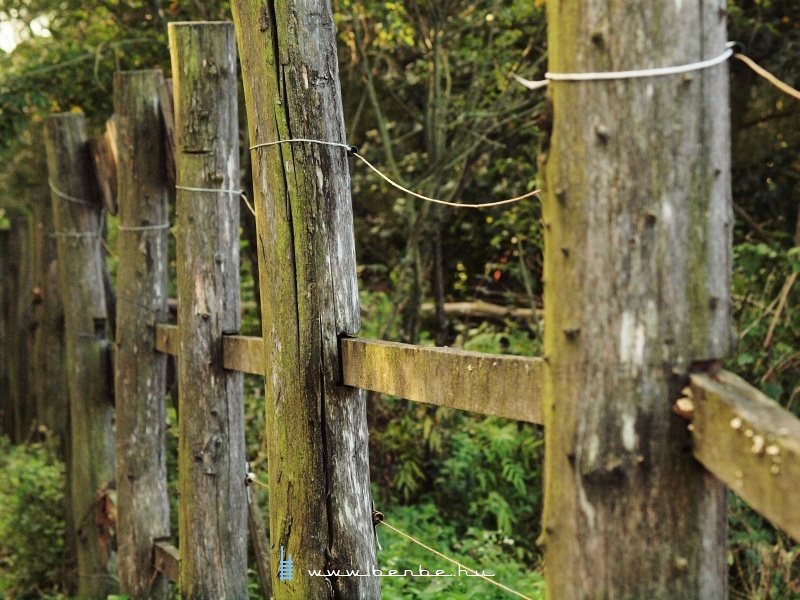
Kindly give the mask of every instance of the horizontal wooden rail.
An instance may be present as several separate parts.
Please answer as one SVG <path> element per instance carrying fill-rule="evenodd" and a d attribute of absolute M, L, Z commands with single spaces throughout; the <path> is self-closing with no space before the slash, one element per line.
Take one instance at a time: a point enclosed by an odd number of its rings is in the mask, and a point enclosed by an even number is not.
<path fill-rule="evenodd" d="M 263 340 L 259 337 L 232 335 L 226 335 L 223 339 L 223 360 L 224 368 L 249 374 L 264 375 L 263 352 Z"/>
<path fill-rule="evenodd" d="M 541 423 L 543 359 L 490 354 L 435 347 L 422 347 L 404 344 L 356 338 L 345 338 L 340 341 L 343 367 L 343 382 L 348 385 L 426 403 L 534 423 Z"/>
<path fill-rule="evenodd" d="M 258 337 L 227 335 L 223 339 L 223 365 L 225 369 L 263 376 L 264 368 L 262 361 L 263 352 L 262 347 L 262 339 Z M 177 357 L 178 351 L 178 329 L 176 325 L 158 324 L 156 328 L 155 350 Z"/>
<path fill-rule="evenodd" d="M 345 338 L 340 341 L 344 384 L 430 404 L 535 423 L 541 423 L 543 359 L 471 352 L 447 348 L 425 347 L 357 338 Z M 262 338 L 227 334 L 224 338 L 223 358 L 224 368 L 264 376 Z M 177 325 L 157 325 L 155 347 L 158 351 L 175 355 L 178 351 Z"/>
<path fill-rule="evenodd" d="M 171 582 L 179 582 L 179 564 L 180 566 L 179 550 L 167 542 L 156 541 L 153 548 L 155 569 L 167 577 Z"/>
<path fill-rule="evenodd" d="M 800 507 L 796 500 L 800 484 L 800 421 L 789 412 L 735 375 L 723 371 L 714 375 L 702 374 L 692 375 L 689 402 L 683 401 L 691 409 L 694 441 L 694 455 L 712 474 L 725 483 L 757 511 L 794 538 L 800 541 Z"/>
<path fill-rule="evenodd" d="M 161 324 L 157 324 L 155 334 L 155 349 L 160 352 L 175 356 L 177 356 L 179 348 L 178 333 L 177 325 Z"/>

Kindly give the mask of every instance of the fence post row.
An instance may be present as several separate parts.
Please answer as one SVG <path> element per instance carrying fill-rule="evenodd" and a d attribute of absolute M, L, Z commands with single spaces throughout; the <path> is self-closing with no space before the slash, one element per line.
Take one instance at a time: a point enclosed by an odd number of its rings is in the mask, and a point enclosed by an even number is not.
<path fill-rule="evenodd" d="M 364 388 L 452 407 L 546 424 L 543 531 L 548 598 L 720 598 L 726 595 L 726 490 L 697 461 L 793 536 L 799 535 L 800 517 L 779 500 L 799 477 L 800 420 L 737 378 L 713 369 L 730 345 L 730 159 L 726 73 L 723 65 L 684 76 L 552 85 L 553 129 L 541 161 L 545 242 L 545 357 L 538 359 L 498 356 L 350 338 L 360 327 L 349 176 L 345 149 L 306 142 L 273 143 L 292 138 L 345 142 L 333 22 L 329 0 L 233 0 L 251 138 L 259 265 L 262 339 L 231 335 L 240 329 L 238 113 L 234 27 L 229 23 L 171 23 L 168 28 L 174 78 L 174 148 L 170 141 L 170 106 L 158 106 L 171 96 L 159 70 L 116 74 L 114 122 L 120 215 L 116 371 L 116 466 L 119 521 L 114 523 L 114 438 L 101 204 L 93 192 L 84 116 L 57 114 L 44 120 L 52 222 L 38 197 L 14 202 L 10 231 L 0 231 L 0 339 L 0 406 L 2 432 L 21 442 L 35 416 L 61 436 L 67 383 L 70 427 L 66 455 L 80 598 L 103 599 L 115 590 L 113 527 L 119 530 L 119 591 L 134 598 L 167 598 L 171 577 L 185 599 L 247 598 L 247 512 L 242 371 L 265 378 L 272 565 L 292 555 L 296 577 L 287 583 L 271 568 L 276 598 L 380 598 L 378 577 L 302 577 L 306 569 L 369 569 L 377 562 L 371 515 Z M 715 54 L 726 40 L 724 14 L 660 4 L 648 47 L 606 41 L 608 30 L 621 38 L 640 36 L 640 25 L 623 11 L 600 11 L 608 22 L 599 28 L 549 2 L 552 72 L 591 72 L 661 63 L 682 64 Z M 163 540 L 169 535 L 165 456 L 165 355 L 178 355 L 180 554 Z M 178 327 L 166 325 L 167 299 L 169 156 L 173 152 L 177 194 Z M 489 405 L 443 392 L 502 394 L 509 379 L 530 388 Z M 673 411 L 683 400 L 681 416 L 693 420 L 694 438 Z M 116 209 L 109 184 L 103 190 L 107 209 Z M 261 517 L 253 506 L 249 525 L 258 531 Z"/>
<path fill-rule="evenodd" d="M 79 596 L 87 598 L 105 598 L 116 586 L 110 570 L 116 555 L 111 542 L 110 487 L 114 479 L 113 406 L 109 343 L 106 338 L 107 316 L 103 278 L 104 262 L 99 237 L 102 233 L 101 207 L 91 193 L 89 153 L 86 141 L 85 119 L 82 114 L 66 113 L 50 116 L 45 121 L 45 142 L 57 245 L 60 289 L 64 308 L 66 358 L 72 440 L 72 473 L 71 490 L 77 540 Z"/>
<path fill-rule="evenodd" d="M 304 573 L 308 569 L 368 569 L 377 562 L 372 528 L 365 398 L 363 391 L 341 385 L 338 337 L 357 333 L 360 327 L 349 172 L 345 149 L 297 142 L 255 149 L 252 159 L 261 292 L 268 458 L 270 473 L 269 515 L 273 565 L 279 564 L 282 550 L 293 557 L 295 572 Z M 251 145 L 295 137 L 343 143 L 345 139 L 335 32 L 330 3 L 326 0 L 277 2 L 273 11 L 257 0 L 232 1 L 240 51 Z M 279 581 L 273 568 L 275 598 L 380 598 L 379 579 L 374 577 L 294 578 L 291 586 Z M 305 15 L 299 28 L 294 15 Z"/>
<path fill-rule="evenodd" d="M 545 249 L 545 452 L 543 536 L 549 598 L 689 599 L 726 597 L 726 488 L 707 474 L 687 450 L 686 424 L 671 413 L 671 405 L 688 381 L 688 373 L 727 353 L 730 339 L 730 182 L 727 69 L 724 64 L 687 75 L 602 82 L 553 82 L 550 86 L 554 123 L 541 171 L 544 176 L 543 213 Z M 634 70 L 652 65 L 679 65 L 717 55 L 725 45 L 725 15 L 706 4 L 653 3 L 647 24 L 621 9 L 610 11 L 603 0 L 589 0 L 586 14 L 604 15 L 599 23 L 565 8 L 566 0 L 549 1 L 549 70 L 558 73 Z M 631 43 L 647 35 L 647 44 Z"/>
<path fill-rule="evenodd" d="M 165 377 L 167 356 L 155 351 L 153 344 L 155 325 L 166 320 L 168 292 L 168 196 L 161 116 L 157 94 L 164 78 L 159 70 L 116 73 L 114 80 L 114 108 L 116 117 L 118 161 L 117 166 L 119 221 L 117 289 L 116 366 L 115 371 L 119 573 L 120 592 L 134 599 L 167 598 L 170 593 L 169 580 L 162 574 L 152 572 L 153 541 L 169 537 L 169 501 L 167 493 Z"/>
<path fill-rule="evenodd" d="M 168 27 L 174 84 L 177 173 L 177 236 L 178 316 L 180 343 L 178 364 L 179 390 L 180 589 L 183 598 L 243 598 L 247 596 L 247 518 L 244 425 L 243 374 L 223 369 L 223 333 L 236 333 L 240 327 L 239 246 L 239 163 L 236 50 L 233 23 L 171 23 Z"/>

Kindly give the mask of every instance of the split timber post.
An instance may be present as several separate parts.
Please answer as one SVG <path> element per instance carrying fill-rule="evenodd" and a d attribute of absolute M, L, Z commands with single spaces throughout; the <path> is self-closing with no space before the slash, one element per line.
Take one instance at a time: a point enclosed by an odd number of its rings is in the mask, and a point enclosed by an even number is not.
<path fill-rule="evenodd" d="M 704 600 L 726 598 L 726 489 L 693 459 L 685 423 L 670 411 L 690 372 L 727 354 L 731 337 L 729 292 L 731 231 L 727 68 L 725 64 L 687 74 L 624 80 L 550 83 L 554 129 L 543 154 L 545 249 L 545 421 L 546 443 L 543 535 L 548 599 Z M 616 71 L 687 64 L 720 55 L 726 48 L 724 1 L 610 3 L 606 0 L 555 0 L 549 3 L 549 71 L 557 73 Z"/>
<path fill-rule="evenodd" d="M 114 480 L 114 457 L 112 383 L 109 342 L 106 338 L 107 317 L 103 278 L 104 262 L 100 241 L 102 217 L 99 201 L 92 196 L 90 182 L 90 157 L 86 140 L 85 117 L 81 114 L 65 113 L 48 117 L 45 121 L 45 140 L 49 177 L 53 190 L 51 194 L 58 251 L 59 279 L 65 317 L 65 344 L 69 393 L 72 448 L 72 473 L 71 490 L 78 549 L 78 594 L 81 598 L 104 599 L 117 588 L 108 565 L 113 562 L 111 536 L 102 513 L 105 495 Z"/>
<path fill-rule="evenodd" d="M 362 390 L 342 386 L 338 337 L 355 334 L 360 329 L 349 171 L 344 148 L 305 143 L 289 143 L 254 149 L 252 157 L 261 293 L 270 496 L 269 504 L 272 565 L 279 565 L 281 548 L 294 559 L 294 580 L 282 582 L 273 568 L 273 588 L 276 599 L 337 598 L 380 598 L 379 578 L 370 577 L 323 578 L 303 576 L 307 569 L 369 569 L 377 562 L 371 516 L 365 396 Z M 240 48 L 251 145 L 293 137 L 345 143 L 345 137 L 339 80 L 335 29 L 329 0 L 233 0 L 232 7 Z"/>
<path fill-rule="evenodd" d="M 152 571 L 153 541 L 169 536 L 169 501 L 167 492 L 165 375 L 167 356 L 153 349 L 155 325 L 167 320 L 168 278 L 168 200 L 162 123 L 157 95 L 164 77 L 159 69 L 116 73 L 114 79 L 114 109 L 117 123 L 119 228 L 116 333 L 117 346 L 115 376 L 116 408 L 116 460 L 118 507 L 118 549 L 120 592 L 134 599 L 167 598 L 171 592 L 168 578 Z"/>
<path fill-rule="evenodd" d="M 239 248 L 239 164 L 236 42 L 232 23 L 170 23 L 168 29 L 174 81 L 177 178 L 178 321 L 180 344 L 178 364 L 179 390 L 180 591 L 183 599 L 247 598 L 247 531 L 246 466 L 244 432 L 243 374 L 222 369 L 223 333 L 237 333 L 240 327 Z"/>

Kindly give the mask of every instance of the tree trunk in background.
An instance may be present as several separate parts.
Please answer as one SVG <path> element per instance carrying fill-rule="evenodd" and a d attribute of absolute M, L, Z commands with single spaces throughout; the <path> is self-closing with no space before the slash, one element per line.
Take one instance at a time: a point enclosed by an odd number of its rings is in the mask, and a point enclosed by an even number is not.
<path fill-rule="evenodd" d="M 358 333 L 360 322 L 349 174 L 346 149 L 303 142 L 259 148 L 253 153 L 253 179 L 258 231 L 268 448 L 270 536 L 273 566 L 291 554 L 294 564 L 294 580 L 282 581 L 273 567 L 273 590 L 277 599 L 381 598 L 378 577 L 308 577 L 306 569 L 370 569 L 376 562 L 368 465 L 367 428 L 364 391 L 340 385 L 338 336 Z M 339 81 L 335 28 L 329 0 L 240 0 L 232 3 L 241 55 L 251 145 L 294 137 L 344 144 L 345 137 Z"/>
<path fill-rule="evenodd" d="M 239 188 L 239 150 L 235 35 L 232 23 L 170 23 L 169 35 L 174 83 L 177 166 L 177 232 L 178 322 L 180 335 L 179 390 L 180 589 L 182 598 L 203 600 L 211 598 L 245 598 L 247 594 L 247 538 L 246 467 L 244 425 L 243 375 L 222 368 L 222 334 L 238 332 L 240 326 L 239 235 L 240 205 Z"/>
<path fill-rule="evenodd" d="M 65 113 L 48 117 L 45 122 L 45 140 L 49 178 L 53 187 L 51 195 L 58 249 L 59 280 L 65 319 L 65 341 L 72 441 L 72 478 L 70 483 L 78 547 L 78 594 L 81 598 L 102 599 L 115 591 L 116 581 L 111 572 L 116 559 L 112 532 L 113 516 L 109 513 L 111 500 L 110 490 L 114 481 L 114 457 L 112 379 L 110 361 L 110 342 L 106 339 L 107 315 L 103 281 L 105 266 L 99 237 L 102 219 L 100 203 L 91 195 L 89 150 L 86 141 L 85 118 L 82 114 Z"/>
<path fill-rule="evenodd" d="M 167 321 L 168 275 L 168 196 L 162 123 L 159 107 L 159 91 L 163 78 L 160 70 L 117 72 L 114 81 L 114 111 L 117 120 L 119 234 L 118 299 L 116 338 L 116 453 L 120 592 L 136 600 L 167 598 L 171 593 L 169 581 L 163 574 L 154 573 L 152 563 L 153 541 L 169 537 L 169 499 L 167 494 L 165 377 L 167 355 L 156 352 L 153 347 L 155 324 Z"/>
<path fill-rule="evenodd" d="M 546 451 L 543 535 L 548 598 L 560 600 L 602 599 L 635 600 L 722 599 L 726 596 L 726 490 L 692 458 L 686 423 L 670 412 L 694 362 L 724 357 L 731 337 L 729 291 L 731 234 L 728 89 L 726 64 L 682 75 L 610 81 L 550 83 L 554 128 L 542 159 L 545 242 L 545 413 Z M 724 1 L 610 3 L 604 0 L 554 0 L 549 3 L 549 71 L 560 73 L 628 70 L 684 64 L 719 56 L 726 48 Z"/>

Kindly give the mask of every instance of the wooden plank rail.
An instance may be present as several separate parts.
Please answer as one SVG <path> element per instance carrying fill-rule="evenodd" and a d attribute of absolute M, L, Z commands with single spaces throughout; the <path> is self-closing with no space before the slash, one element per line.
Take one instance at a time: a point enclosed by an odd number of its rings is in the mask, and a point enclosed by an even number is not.
<path fill-rule="evenodd" d="M 694 445 L 694 455 L 712 474 L 725 483 L 757 511 L 794 538 L 800 541 L 800 511 L 794 499 L 800 486 L 800 420 L 739 377 L 723 370 L 715 375 L 697 374 L 691 376 L 691 396 Z"/>
<path fill-rule="evenodd" d="M 155 569 L 173 582 L 179 582 L 180 561 L 179 550 L 167 542 L 161 541 L 156 541 L 153 546 Z"/>
<path fill-rule="evenodd" d="M 263 376 L 262 347 L 262 338 L 258 337 L 231 335 L 224 335 L 223 340 L 223 365 L 224 369 Z M 158 324 L 156 329 L 155 350 L 175 356 L 178 356 L 179 345 L 178 326 L 169 324 Z"/>
<path fill-rule="evenodd" d="M 155 349 L 160 352 L 174 356 L 178 355 L 179 344 L 178 333 L 178 329 L 176 325 L 164 324 L 157 324 L 155 330 Z"/>
<path fill-rule="evenodd" d="M 356 338 L 342 338 L 341 343 L 343 370 L 343 382 L 347 385 L 401 397 L 420 402 L 535 423 L 542 423 L 542 399 L 543 359 L 488 354 L 436 347 L 422 347 L 404 344 Z"/>
<path fill-rule="evenodd" d="M 541 403 L 544 360 L 540 358 L 521 357 L 464 351 L 450 348 L 424 347 L 359 338 L 342 338 L 341 345 L 344 384 L 350 386 L 431 404 L 538 424 L 542 422 Z M 263 376 L 262 339 L 257 337 L 226 335 L 223 342 L 223 365 L 227 369 Z M 156 327 L 156 350 L 169 354 L 178 355 L 177 326 L 161 324 Z M 487 398 L 495 399 L 490 405 L 485 404 Z"/>

